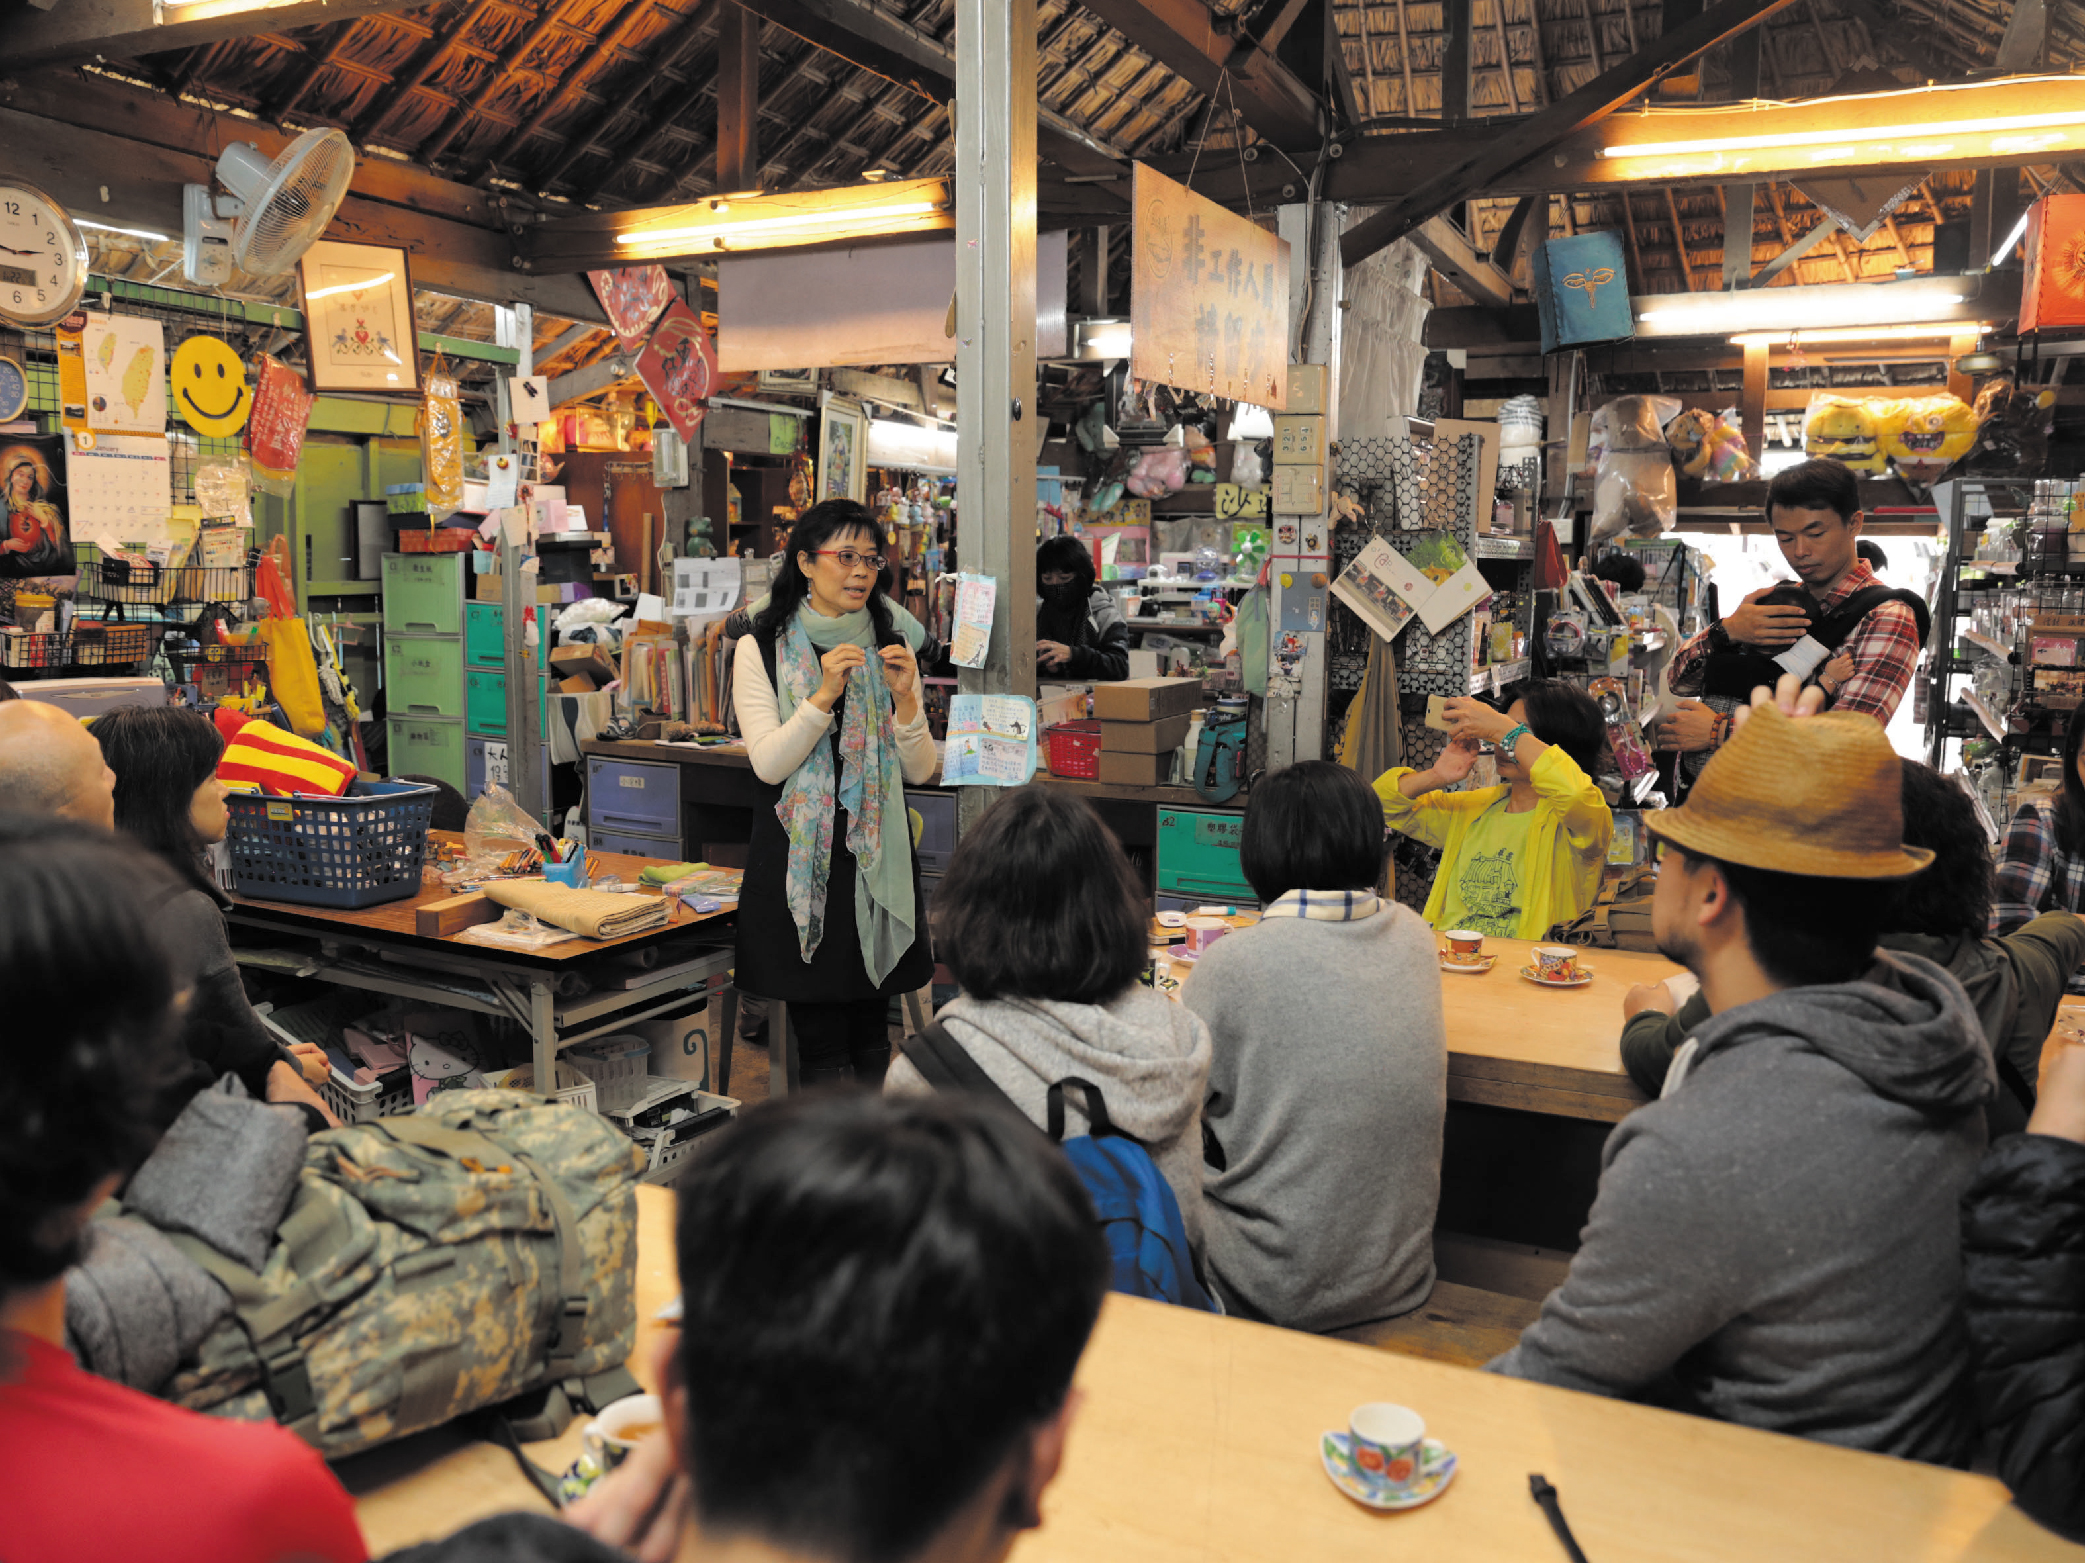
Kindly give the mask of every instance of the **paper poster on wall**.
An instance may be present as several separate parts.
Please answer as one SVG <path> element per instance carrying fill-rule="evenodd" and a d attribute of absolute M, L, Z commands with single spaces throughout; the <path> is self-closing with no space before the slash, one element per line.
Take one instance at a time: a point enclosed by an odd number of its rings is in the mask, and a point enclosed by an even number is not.
<path fill-rule="evenodd" d="M 996 596 L 996 579 L 986 575 L 965 573 L 959 575 L 955 608 L 955 629 L 950 652 L 951 659 L 956 665 L 969 668 L 982 668 L 985 664 L 990 639 Z"/>
<path fill-rule="evenodd" d="M 740 592 L 740 559 L 679 558 L 673 561 L 673 591 L 669 614 L 674 618 L 692 618 L 704 622 L 724 616 L 738 603 Z"/>
<path fill-rule="evenodd" d="M 1021 786 L 1033 776 L 1036 765 L 1036 705 L 1027 697 L 968 694 L 952 697 L 942 772 L 943 785 Z"/>
<path fill-rule="evenodd" d="M 166 422 L 166 370 L 164 328 L 159 320 L 142 317 L 89 313 L 82 336 L 88 426 L 100 432 L 163 434 Z"/>
<path fill-rule="evenodd" d="M 110 535 L 129 545 L 172 542 L 171 511 L 172 467 L 167 440 L 162 436 L 112 435 L 97 437 L 92 449 L 73 448 L 67 455 L 67 482 L 70 492 L 70 525 L 78 532 L 91 536 Z"/>
<path fill-rule="evenodd" d="M 69 518 L 64 450 L 66 435 L 0 440 L 0 492 L 5 494 L 6 533 L 0 540 L 0 580 L 70 574 L 76 567 Z"/>

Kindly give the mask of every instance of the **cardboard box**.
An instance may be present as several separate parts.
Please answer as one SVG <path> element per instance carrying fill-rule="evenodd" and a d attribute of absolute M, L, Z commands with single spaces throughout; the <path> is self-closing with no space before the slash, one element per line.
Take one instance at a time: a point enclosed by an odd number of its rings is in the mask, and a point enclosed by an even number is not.
<path fill-rule="evenodd" d="M 1272 463 L 1277 467 L 1287 465 L 1321 465 L 1326 459 L 1326 419 L 1321 416 L 1301 416 L 1281 415 L 1274 419 L 1275 434 L 1272 444 Z"/>
<path fill-rule="evenodd" d="M 1272 467 L 1273 492 L 1272 505 L 1276 514 L 1319 516 L 1324 512 L 1324 470 L 1322 465 L 1292 465 Z"/>
<path fill-rule="evenodd" d="M 1181 715 L 1150 722 L 1126 722 L 1104 721 L 1100 724 L 1102 753 L 1169 754 L 1184 742 L 1192 720 L 1191 715 Z"/>
<path fill-rule="evenodd" d="M 1283 412 L 1293 415 L 1320 415 L 1327 411 L 1328 368 L 1322 365 L 1290 365 L 1287 370 L 1285 406 Z"/>
<path fill-rule="evenodd" d="M 553 583 L 545 584 L 538 582 L 535 587 L 535 601 L 540 604 L 553 604 L 580 601 L 581 588 L 575 583 Z M 480 574 L 475 577 L 474 599 L 479 601 L 504 602 L 503 576 L 496 574 Z M 527 601 L 527 587 L 523 586 L 523 600 Z"/>
<path fill-rule="evenodd" d="M 578 644 L 551 648 L 548 665 L 561 677 L 589 677 L 598 687 L 613 681 L 618 675 L 618 671 L 606 648 L 598 644 Z"/>
<path fill-rule="evenodd" d="M 1099 756 L 1098 781 L 1109 784 L 1140 786 L 1158 786 L 1167 784 L 1170 778 L 1172 756 L 1170 752 L 1154 754 L 1109 752 L 1104 749 Z"/>
<path fill-rule="evenodd" d="M 1151 678 L 1097 683 L 1094 692 L 1094 717 L 1104 723 L 1119 722 L 1152 723 L 1192 713 L 1201 702 L 1201 681 L 1193 678 Z"/>
<path fill-rule="evenodd" d="M 560 694 L 585 694 L 597 692 L 598 686 L 593 678 L 585 674 L 575 674 L 561 679 L 556 687 Z"/>

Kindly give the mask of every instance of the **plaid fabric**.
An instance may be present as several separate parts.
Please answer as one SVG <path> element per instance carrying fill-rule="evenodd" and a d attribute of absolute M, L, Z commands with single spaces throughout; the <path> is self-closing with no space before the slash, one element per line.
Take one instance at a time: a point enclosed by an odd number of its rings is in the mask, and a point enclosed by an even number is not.
<path fill-rule="evenodd" d="M 1840 651 L 1852 658 L 1856 669 L 1831 702 L 1830 710 L 1866 712 L 1887 726 L 1903 698 L 1914 675 L 1919 648 L 1916 619 L 1910 607 L 1895 601 L 1882 603 L 1865 616 Z M 1669 682 L 1675 694 L 1699 696 L 1709 649 L 1706 629 L 1684 642 L 1673 658 Z M 1854 593 L 1877 582 L 1871 566 L 1860 560 L 1835 590 L 1818 600 L 1827 614 Z"/>
<path fill-rule="evenodd" d="M 1286 893 L 1262 910 L 1262 918 L 1283 917 L 1331 921 L 1357 921 L 1375 915 L 1381 906 L 1379 897 L 1372 891 L 1318 891 L 1298 889 Z"/>
<path fill-rule="evenodd" d="M 2023 805 L 2009 827 L 1997 871 L 1990 933 L 1998 937 L 2009 935 L 2041 913 L 2055 910 L 2078 911 L 2085 906 L 2085 855 L 2075 856 L 2062 849 L 2056 829 L 2057 799 L 2035 799 Z"/>

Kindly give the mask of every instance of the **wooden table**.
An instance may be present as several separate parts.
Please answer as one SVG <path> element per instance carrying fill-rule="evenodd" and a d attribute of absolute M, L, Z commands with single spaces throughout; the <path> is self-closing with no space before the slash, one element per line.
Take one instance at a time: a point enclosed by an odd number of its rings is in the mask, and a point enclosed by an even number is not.
<path fill-rule="evenodd" d="M 1633 984 L 1664 980 L 1682 969 L 1656 954 L 1615 950 L 1583 949 L 1581 958 L 1594 980 L 1580 989 L 1544 989 L 1518 976 L 1521 967 L 1532 965 L 1532 941 L 1487 938 L 1485 952 L 1498 957 L 1488 974 L 1472 976 L 1443 972 L 1441 980 L 1448 1045 L 1448 1096 L 1454 1100 L 1611 1122 L 1618 1121 L 1647 1099 L 1630 1081 L 1621 1063 L 1622 997 Z"/>
<path fill-rule="evenodd" d="M 1044 1499 L 1045 1525 L 1017 1543 L 1014 1563 L 1290 1563 L 1379 1563 L 1392 1558 L 1548 1563 L 1564 1556 L 1527 1491 L 1531 1471 L 1551 1479 L 1580 1543 L 1593 1563 L 1850 1563 L 2025 1563 L 2076 1558 L 2078 1552 L 2019 1513 L 1997 1481 L 1409 1358 L 1356 1345 L 1111 1295 L 1077 1378 L 1083 1395 L 1062 1475 Z M 501 1450 L 427 1436 L 341 1463 L 372 1553 L 441 1536 L 496 1511 L 547 1507 Z M 1337 1493 L 1316 1457 L 1319 1431 L 1342 1426 L 1356 1402 L 1393 1399 L 1414 1406 L 1461 1459 L 1453 1484 L 1437 1502 L 1404 1514 L 1376 1515 Z M 637 1303 L 642 1321 L 674 1294 L 670 1192 L 641 1187 Z M 561 1470 L 578 1451 L 577 1425 L 558 1442 L 530 1447 L 537 1464 Z M 641 1321 L 633 1372 L 649 1387 L 656 1325 Z"/>
<path fill-rule="evenodd" d="M 461 939 L 424 936 L 415 930 L 416 908 L 454 893 L 430 879 L 415 896 L 358 910 L 342 910 L 235 896 L 227 920 L 237 928 L 317 941 L 316 954 L 243 949 L 237 951 L 243 963 L 514 1020 L 532 1036 L 536 1088 L 546 1094 L 555 1089 L 554 1056 L 559 1049 L 668 1012 L 685 1001 L 689 991 L 722 982 L 734 963 L 729 933 L 735 909 L 703 914 L 681 911 L 663 927 L 611 940 L 576 938 L 531 951 L 507 949 Z M 613 984 L 576 992 L 574 963 L 613 953 L 635 954 L 683 937 L 707 924 L 720 944 L 646 970 L 616 974 Z M 589 863 L 633 886 L 653 860 L 620 854 L 590 854 Z M 459 839 L 453 832 L 430 832 L 430 842 Z"/>

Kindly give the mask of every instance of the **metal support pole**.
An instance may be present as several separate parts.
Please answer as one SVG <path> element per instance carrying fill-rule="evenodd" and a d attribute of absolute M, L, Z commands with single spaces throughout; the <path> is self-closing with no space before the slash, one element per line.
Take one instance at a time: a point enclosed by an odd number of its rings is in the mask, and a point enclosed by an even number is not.
<path fill-rule="evenodd" d="M 957 0 L 955 42 L 958 474 L 958 554 L 963 570 L 993 575 L 998 585 L 994 621 L 985 668 L 961 671 L 962 692 L 1034 695 L 1036 376 L 1036 0 Z M 997 795 L 997 789 L 965 788 L 959 800 L 959 829 L 982 812 Z"/>
<path fill-rule="evenodd" d="M 1324 757 L 1327 684 L 1325 624 L 1332 567 L 1330 508 L 1333 471 L 1328 459 L 1317 513 L 1297 516 L 1300 549 L 1293 562 L 1277 556 L 1272 573 L 1271 625 L 1277 640 L 1287 626 L 1297 626 L 1307 649 L 1297 668 L 1301 681 L 1268 699 L 1265 711 L 1268 769 Z M 1289 302 L 1292 325 L 1291 362 L 1324 365 L 1328 370 L 1325 408 L 1327 447 L 1339 437 L 1338 403 L 1343 277 L 1339 243 L 1346 209 L 1331 203 L 1285 205 L 1278 210 L 1278 233 L 1290 246 Z"/>
<path fill-rule="evenodd" d="M 536 596 L 538 576 L 522 574 L 522 560 L 534 552 L 533 519 L 524 529 L 524 541 L 518 545 L 502 525 L 500 548 L 506 687 L 508 786 L 520 808 L 549 827 L 542 763 L 541 683 L 536 658 L 526 644 L 526 618 Z M 525 378 L 533 373 L 533 309 L 525 303 L 494 311 L 497 345 L 516 349 L 520 355 L 513 375 Z M 516 449 L 506 376 L 495 377 L 499 451 L 509 453 Z M 548 633 L 547 623 L 538 623 L 539 636 Z"/>

